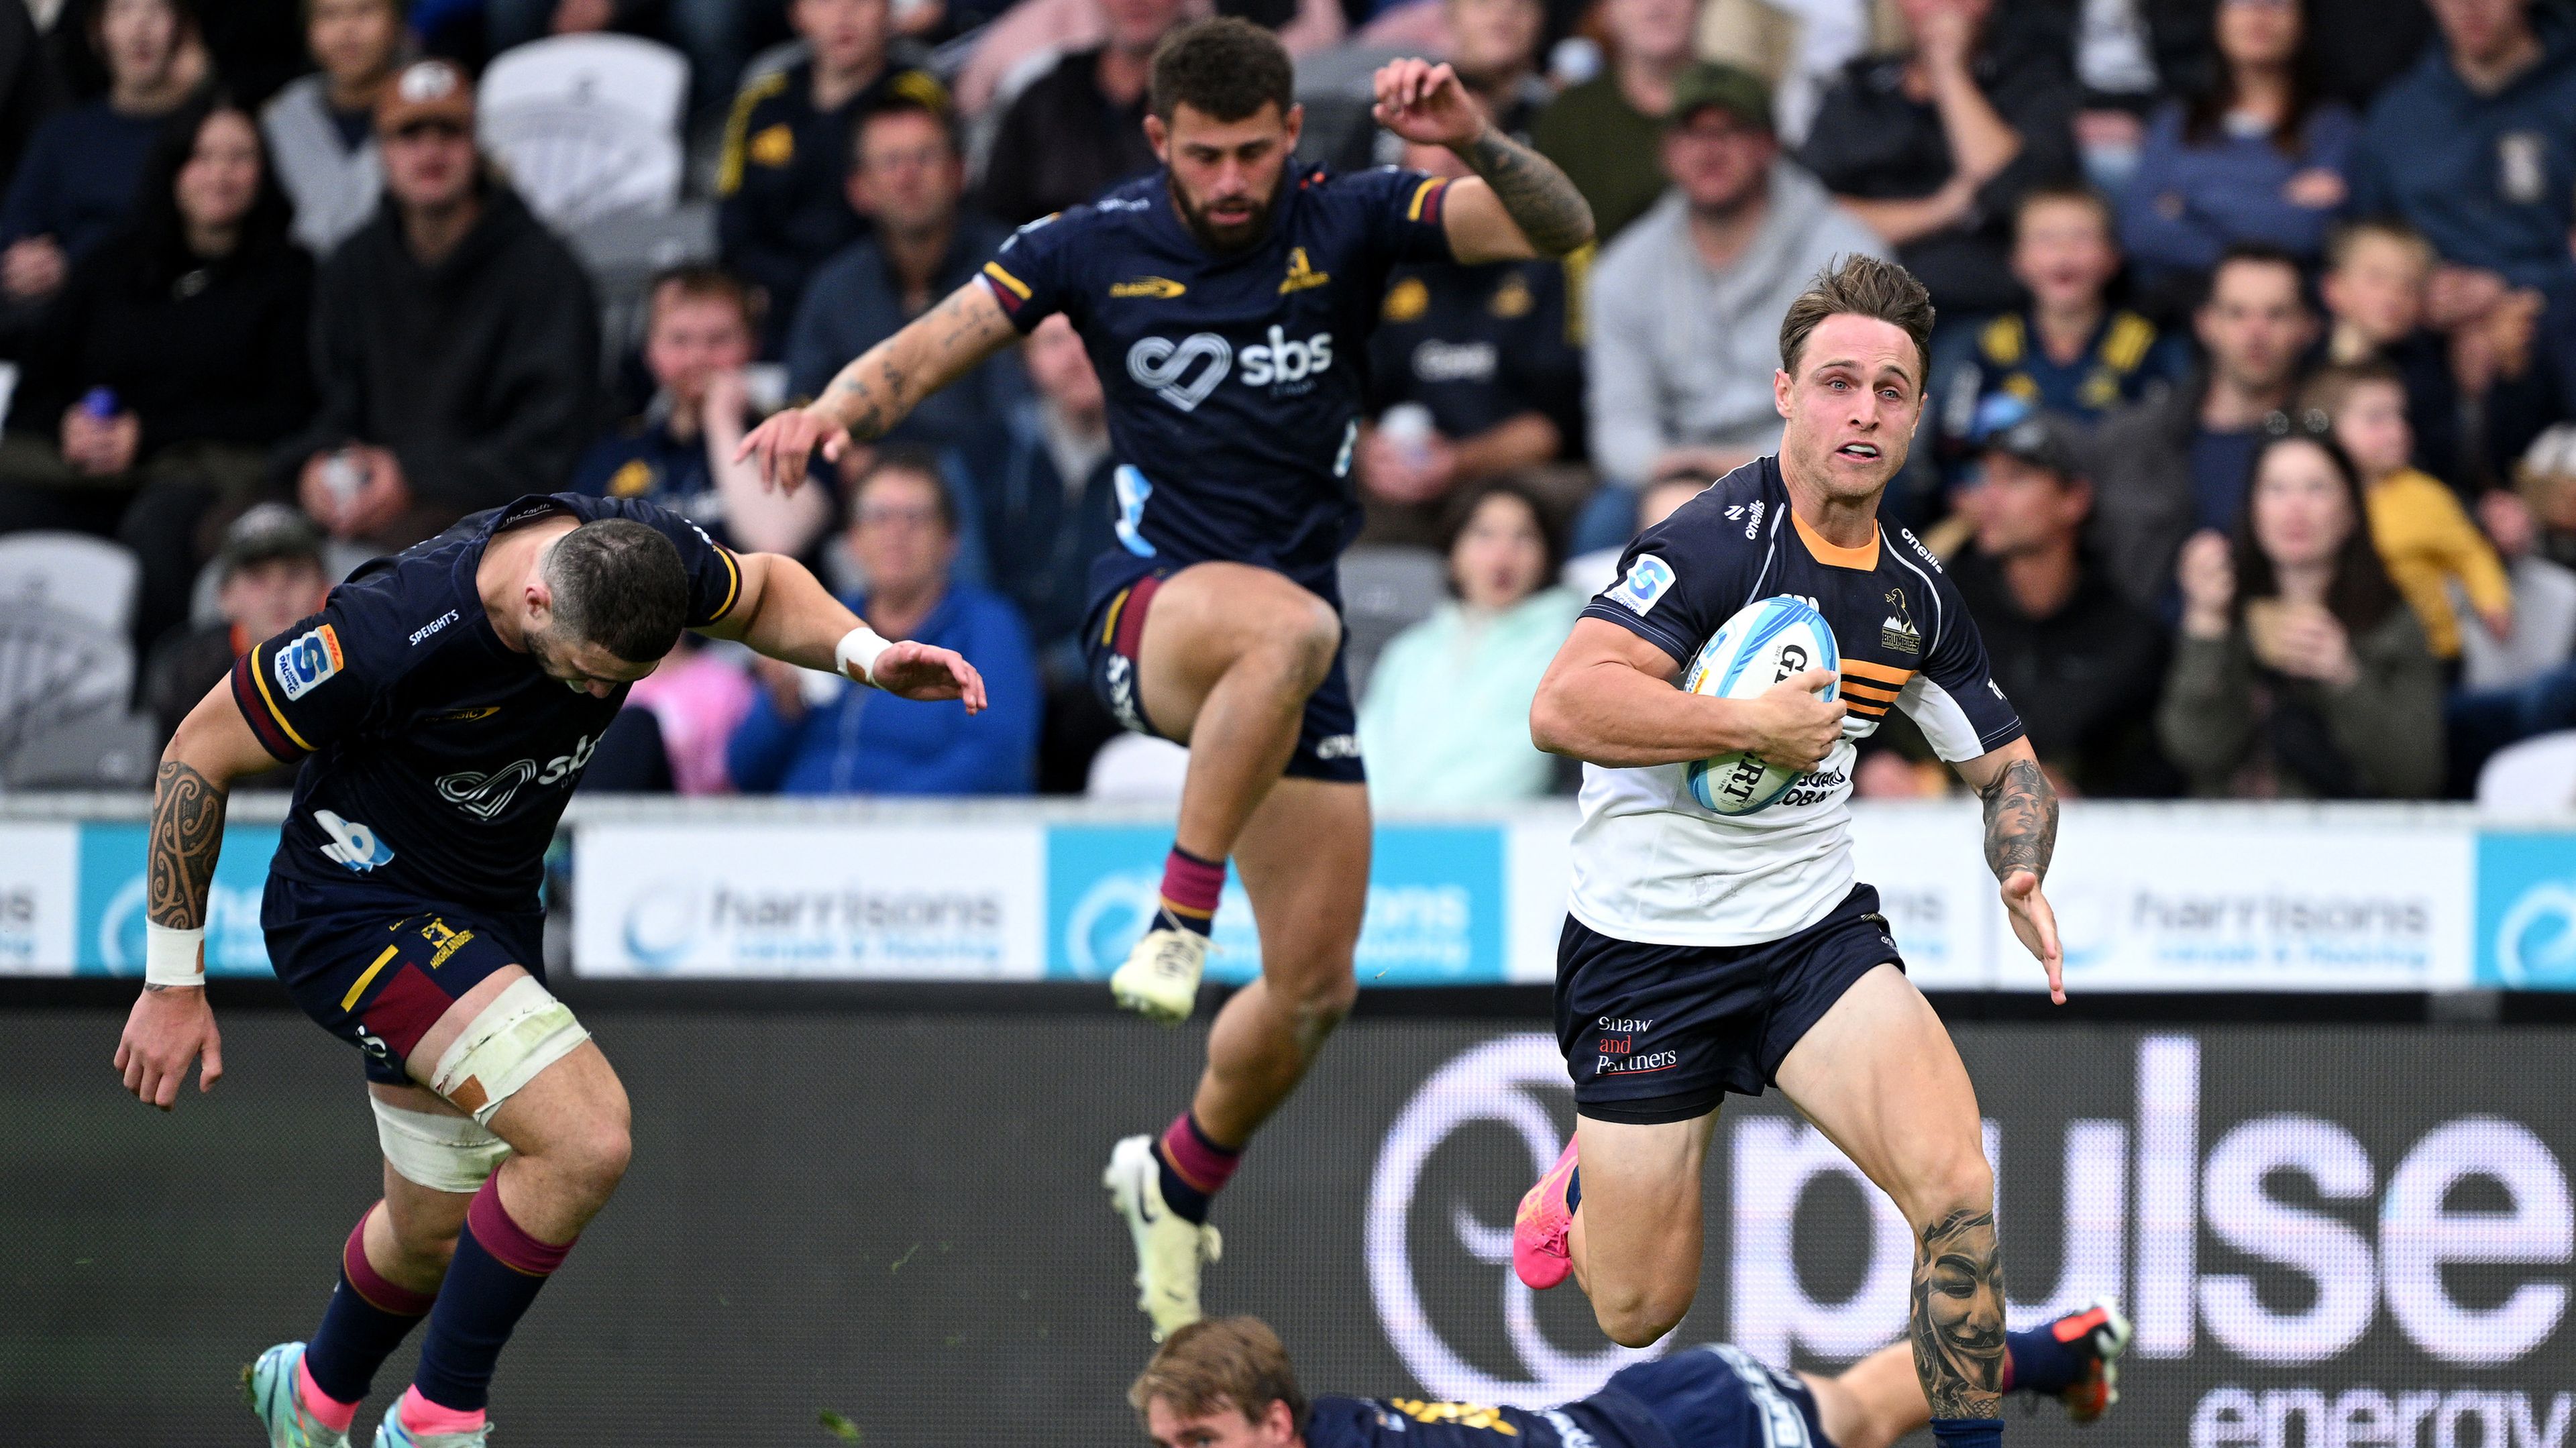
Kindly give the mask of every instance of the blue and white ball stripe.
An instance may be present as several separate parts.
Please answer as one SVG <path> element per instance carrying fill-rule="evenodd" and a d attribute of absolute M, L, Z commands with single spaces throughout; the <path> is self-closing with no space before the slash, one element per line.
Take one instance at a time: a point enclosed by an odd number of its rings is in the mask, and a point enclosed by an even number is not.
<path fill-rule="evenodd" d="M 1784 679 L 1810 669 L 1839 670 L 1839 653 L 1831 628 L 1813 605 L 1796 596 L 1778 595 L 1753 602 L 1731 616 L 1700 650 L 1685 678 L 1683 687 L 1696 694 L 1735 699 L 1756 697 Z M 1748 815 L 1774 804 L 1795 785 L 1801 773 L 1768 764 L 1752 754 L 1740 752 L 1694 762 L 1686 768 L 1686 781 L 1694 801 L 1722 817 Z M 1829 700 L 1839 697 L 1839 677 L 1820 696 Z"/>

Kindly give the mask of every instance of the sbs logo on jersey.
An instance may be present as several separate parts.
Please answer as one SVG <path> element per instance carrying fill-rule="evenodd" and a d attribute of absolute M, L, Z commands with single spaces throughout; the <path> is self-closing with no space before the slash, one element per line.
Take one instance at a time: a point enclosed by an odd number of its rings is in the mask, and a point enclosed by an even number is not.
<path fill-rule="evenodd" d="M 481 819 L 493 819 L 506 808 L 521 787 L 531 782 L 541 786 L 555 784 L 580 773 L 595 750 L 596 740 L 584 734 L 570 753 L 550 759 L 541 767 L 535 760 L 521 759 L 492 772 L 460 771 L 437 778 L 435 786 L 443 797 Z"/>
<path fill-rule="evenodd" d="M 1288 338 L 1280 325 L 1269 327 L 1266 341 L 1237 350 L 1224 337 L 1210 332 L 1193 333 L 1177 341 L 1155 335 L 1141 338 L 1128 350 L 1127 365 L 1131 378 L 1183 412 L 1195 411 L 1240 364 L 1240 381 L 1247 386 L 1305 390 L 1297 386 L 1329 370 L 1333 360 L 1333 337 L 1323 331 L 1302 340 Z"/>

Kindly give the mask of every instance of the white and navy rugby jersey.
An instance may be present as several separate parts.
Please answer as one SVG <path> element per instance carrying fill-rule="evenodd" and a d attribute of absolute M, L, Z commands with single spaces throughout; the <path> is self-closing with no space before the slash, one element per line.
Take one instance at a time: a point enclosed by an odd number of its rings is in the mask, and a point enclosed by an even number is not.
<path fill-rule="evenodd" d="M 1771 807 L 1739 817 L 1718 816 L 1691 798 L 1682 764 L 1620 769 L 1585 766 L 1569 911 L 1588 928 L 1614 938 L 1654 944 L 1741 945 L 1777 940 L 1817 922 L 1847 895 L 1855 881 L 1848 840 L 1848 806 L 1856 742 L 1873 734 L 1891 706 L 1905 710 L 1945 761 L 1973 759 L 2022 737 L 2022 722 L 1990 675 L 1983 645 L 1954 586 L 1910 531 L 1885 524 L 1865 548 L 1838 548 L 1794 517 L 1775 457 L 1763 457 L 1730 473 L 1629 545 L 1616 583 L 1589 603 L 1582 616 L 1609 621 L 1653 643 L 1685 668 L 1727 619 L 1750 602 L 1784 593 L 1816 605 L 1834 633 L 1841 660 L 1841 696 L 1849 706 L 1842 737 L 1820 764 Z"/>
<path fill-rule="evenodd" d="M 257 646 L 234 666 L 231 693 L 265 748 L 280 761 L 303 760 L 271 875 L 311 886 L 513 910 L 537 909 L 544 857 L 570 794 L 628 690 L 597 699 L 545 674 L 531 654 L 505 648 L 491 627 L 476 584 L 477 569 L 494 535 L 544 517 L 627 518 L 652 526 L 674 542 L 690 581 L 686 626 L 702 628 L 726 617 L 741 595 L 738 560 L 685 519 L 646 501 L 560 494 L 531 496 L 463 520 L 448 532 L 392 557 L 372 561 L 331 591 L 322 611 Z"/>
<path fill-rule="evenodd" d="M 1400 262 L 1451 260 L 1442 216 L 1447 180 L 1392 168 L 1342 175 L 1292 166 L 1277 197 L 1266 238 L 1238 253 L 1213 253 L 1177 218 L 1162 171 L 1115 188 L 1095 202 L 1022 227 L 984 269 L 983 279 L 1022 333 L 1060 312 L 1077 328 L 1106 392 L 1110 436 L 1118 459 L 1119 551 L 1101 559 L 1091 581 L 1097 597 L 1156 567 L 1229 560 L 1272 567 L 1328 598 L 1337 597 L 1336 560 L 1358 528 L 1359 510 L 1347 472 L 1367 389 L 1367 343 L 1379 320 L 1388 271 Z"/>

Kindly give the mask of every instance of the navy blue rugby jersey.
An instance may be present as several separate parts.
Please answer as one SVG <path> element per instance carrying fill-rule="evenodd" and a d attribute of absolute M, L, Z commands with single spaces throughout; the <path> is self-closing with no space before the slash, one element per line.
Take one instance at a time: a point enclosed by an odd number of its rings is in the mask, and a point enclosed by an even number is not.
<path fill-rule="evenodd" d="M 1400 1398 L 1367 1399 L 1327 1396 L 1314 1400 L 1304 1438 L 1308 1448 L 1674 1448 L 1672 1438 L 1643 1406 L 1618 1393 L 1605 1394 L 1543 1410 Z M 1709 1448 L 1739 1448 L 1733 1444 L 1712 1444 Z"/>
<path fill-rule="evenodd" d="M 1671 945 L 1743 945 L 1778 940 L 1825 917 L 1854 884 L 1846 826 L 1857 742 L 1874 733 L 1891 708 L 1904 710 L 1943 759 L 1954 763 L 1983 755 L 2023 735 L 2020 719 L 1989 672 L 1985 650 L 1956 588 L 1910 530 L 1884 523 L 1863 548 L 1839 548 L 1796 518 L 1775 457 L 1763 457 L 1732 471 L 1633 542 L 1620 563 L 1620 579 L 1590 602 L 1582 615 L 1630 630 L 1686 668 L 1727 619 L 1750 602 L 1785 593 L 1810 600 L 1831 627 L 1840 657 L 1840 695 L 1849 707 L 1840 741 L 1776 803 L 1749 814 L 1723 817 L 1696 803 L 1681 764 L 1621 769 L 1585 766 L 1569 911 L 1590 929 L 1622 940 Z"/>
<path fill-rule="evenodd" d="M 232 694 L 264 746 L 281 761 L 304 760 L 271 874 L 326 889 L 357 884 L 375 892 L 513 911 L 536 909 L 544 854 L 591 751 L 624 702 L 625 688 L 596 699 L 544 674 L 532 654 L 511 651 L 495 635 L 476 586 L 476 569 L 495 534 L 545 517 L 627 518 L 653 526 L 676 544 L 690 580 L 687 626 L 703 627 L 725 618 L 740 597 L 738 561 L 687 520 L 648 502 L 567 494 L 533 495 L 465 519 L 447 532 L 390 558 L 372 561 L 330 592 L 322 611 L 256 647 L 234 666 Z"/>
<path fill-rule="evenodd" d="M 1229 560 L 1269 566 L 1332 598 L 1335 561 L 1357 529 L 1360 514 L 1347 472 L 1367 389 L 1367 343 L 1379 317 L 1388 271 L 1401 262 L 1451 260 L 1442 214 L 1447 180 L 1390 168 L 1339 176 L 1292 168 L 1262 243 L 1235 254 L 1213 254 L 1179 220 L 1161 171 L 1114 188 L 1098 201 L 1022 227 L 986 266 L 982 278 L 1023 333 L 1059 312 L 1075 324 L 1106 390 L 1110 434 L 1119 460 L 1117 534 L 1123 549 L 1095 566 L 1094 588 L 1104 591 L 1152 568 Z"/>

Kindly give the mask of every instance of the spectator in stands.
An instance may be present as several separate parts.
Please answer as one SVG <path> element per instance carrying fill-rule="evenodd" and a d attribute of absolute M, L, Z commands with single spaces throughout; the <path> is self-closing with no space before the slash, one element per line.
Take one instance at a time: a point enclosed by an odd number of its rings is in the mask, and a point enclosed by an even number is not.
<path fill-rule="evenodd" d="M 2239 243 L 2219 262 L 2193 324 L 2205 355 L 2202 372 L 2187 385 L 2159 392 L 2103 419 L 2096 448 L 2097 518 L 2112 580 L 2134 604 L 2164 610 L 2181 544 L 2195 531 L 2224 530 L 2239 514 L 2251 474 L 2249 465 L 2267 416 L 2292 404 L 2300 360 L 2316 334 L 2295 258 L 2268 248 Z"/>
<path fill-rule="evenodd" d="M 1045 793 L 1082 793 L 1093 754 L 1122 728 L 1092 691 L 1080 637 L 1088 607 L 1090 562 L 1115 545 L 1115 459 L 1109 437 L 1103 388 L 1071 323 L 1057 316 L 1033 331 L 1021 349 L 1035 394 L 1013 408 L 1008 419 L 1007 450 L 984 478 L 985 536 L 1010 566 L 996 570 L 996 584 L 1019 610 L 1033 640 L 1045 702 L 1038 766 L 1038 788 Z"/>
<path fill-rule="evenodd" d="M 325 256 L 375 215 L 382 191 L 382 159 L 375 138 L 374 114 L 380 95 L 399 65 L 407 38 L 400 0 L 308 0 L 307 43 L 320 72 L 292 81 L 265 107 L 262 124 L 282 182 L 296 209 L 296 238 L 317 256 Z"/>
<path fill-rule="evenodd" d="M 1437 6 L 1418 6 L 1425 13 L 1438 13 L 1439 43 L 1429 50 L 1451 64 L 1472 95 L 1484 106 L 1497 129 L 1525 143 L 1555 94 L 1541 73 L 1541 44 L 1547 29 L 1547 10 L 1540 0 L 1438 0 Z"/>
<path fill-rule="evenodd" d="M 777 357 L 812 272 L 863 234 L 865 223 L 847 200 L 845 185 L 858 116 L 890 95 L 944 110 L 949 101 L 944 85 L 924 71 L 888 65 L 888 0 L 791 0 L 790 20 L 812 49 L 809 57 L 788 69 L 761 76 L 744 87 L 734 100 L 716 180 L 720 250 L 727 268 L 765 291 L 769 329 L 762 355 Z"/>
<path fill-rule="evenodd" d="M 1001 113 L 979 195 L 984 209 L 1014 226 L 1088 201 L 1118 181 L 1153 170 L 1157 163 L 1143 133 L 1151 55 L 1163 36 L 1186 17 L 1184 0 L 1103 0 L 1108 38 L 1099 47 L 1069 52 L 1017 95 Z"/>
<path fill-rule="evenodd" d="M 1532 134 L 1537 149 L 1565 171 L 1590 204 L 1599 241 L 1605 245 L 1655 203 L 1669 179 L 1659 163 L 1661 134 L 1677 77 L 1691 64 L 1698 0 L 1606 0 L 1598 12 L 1607 36 L 1610 61 L 1601 74 L 1566 89 L 1541 117 Z"/>
<path fill-rule="evenodd" d="M 135 622 L 137 645 L 147 646 L 186 616 L 190 587 L 205 553 L 198 540 L 209 509 L 236 514 L 264 491 L 267 449 L 311 418 L 314 405 L 309 343 L 313 263 L 288 237 L 289 209 L 267 166 L 257 127 L 241 108 L 216 100 L 178 117 L 146 165 L 137 212 L 126 229 L 79 260 L 28 349 L 0 453 L 0 531 L 43 526 L 115 535 L 135 549 L 144 566 Z"/>
<path fill-rule="evenodd" d="M 2353 212 L 2362 217 L 2400 217 L 2430 240 L 2448 266 L 2435 283 L 2434 325 L 2448 331 L 2462 318 L 2487 311 L 2509 287 L 2550 289 L 2576 280 L 2568 242 L 2576 216 L 2576 25 L 2561 9 L 2520 0 L 2431 0 L 2443 42 L 2381 94 L 2368 113 L 2353 171 Z"/>
<path fill-rule="evenodd" d="M 505 183 L 487 171 L 475 146 L 472 84 L 452 63 L 434 60 L 409 65 L 385 90 L 376 116 L 388 198 L 374 221 L 345 241 L 323 268 L 315 304 L 316 372 L 323 402 L 319 419 L 275 457 L 307 509 L 335 536 L 390 550 L 430 536 L 465 513 L 563 486 L 598 422 L 599 322 L 590 284 L 579 264 Z"/>
<path fill-rule="evenodd" d="M 849 202 L 872 222 L 871 234 L 835 256 L 814 274 L 789 334 L 786 352 L 791 394 L 818 396 L 841 368 L 971 279 L 1007 237 L 1006 229 L 980 215 L 961 211 L 965 166 L 949 113 L 902 95 L 891 95 L 862 113 L 846 185 Z M 969 377 L 926 398 L 888 437 L 934 449 L 979 450 L 1002 434 L 1008 412 L 1026 393 L 1026 376 L 1016 355 L 1004 351 L 981 364 Z"/>
<path fill-rule="evenodd" d="M 1697 469 L 1685 466 L 1654 478 L 1636 494 L 1634 527 L 1632 535 L 1570 557 L 1560 571 L 1560 583 L 1587 598 L 1604 591 L 1618 580 L 1618 564 L 1633 536 L 1656 526 L 1713 482 L 1711 478 Z"/>
<path fill-rule="evenodd" d="M 207 81 L 208 65 L 192 8 L 183 0 L 105 0 L 87 13 L 89 42 L 106 64 L 110 83 L 105 96 L 51 116 L 35 133 L 0 205 L 0 296 L 23 306 L 42 302 L 60 291 L 72 265 L 119 230 L 133 208 L 144 169 L 166 121 Z"/>
<path fill-rule="evenodd" d="M 2117 407 L 2136 402 L 2157 384 L 2177 382 L 2190 366 L 2186 348 L 2142 315 L 2110 304 L 2108 291 L 2121 266 L 2109 207 L 2097 193 L 2082 187 L 2051 186 L 2031 190 L 2015 210 L 2012 270 L 2031 300 L 1977 328 L 1953 328 L 1935 350 L 1932 371 L 1942 451 L 1955 461 L 1971 456 L 1978 440 L 2003 424 L 1990 410 L 2004 406 L 2042 410 L 2090 424 Z"/>
<path fill-rule="evenodd" d="M 1995 0 L 1896 0 L 1912 46 L 1903 56 L 1855 59 L 1823 99 L 1800 157 L 1833 194 L 1870 226 L 1925 285 L 1942 312 L 1955 316 L 2005 310 L 2019 299 L 2009 268 L 2010 222 L 2021 196 L 2034 186 L 2071 180 L 2077 171 L 2070 124 L 2078 99 L 2062 35 L 2052 47 L 2046 24 L 1988 25 Z"/>
<path fill-rule="evenodd" d="M 1552 583 L 1562 561 L 1539 494 L 1508 479 L 1492 479 L 1463 490 L 1451 502 L 1445 542 L 1453 601 L 1391 639 L 1372 670 L 1357 724 L 1372 803 L 1379 807 L 1474 808 L 1547 794 L 1555 772 L 1554 761 L 1531 744 L 1527 717 L 1540 678 L 1586 599 Z"/>
<path fill-rule="evenodd" d="M 652 712 L 667 759 L 674 792 L 687 796 L 733 793 L 727 758 L 730 740 L 752 708 L 758 690 L 739 660 L 739 647 L 714 644 L 686 631 L 655 672 L 630 687 L 626 708 Z"/>
<path fill-rule="evenodd" d="M 2501 560 L 2448 487 L 2410 464 L 2413 450 L 2402 375 L 2389 363 L 2374 360 L 2328 367 L 2310 379 L 2301 396 L 2302 415 L 2322 415 L 2362 479 L 2371 538 L 2395 588 L 2414 611 L 2434 658 L 2449 664 L 2461 658 L 2461 624 L 2450 593 L 2455 585 L 2490 633 L 2500 639 L 2511 632 L 2511 591 Z"/>
<path fill-rule="evenodd" d="M 2220 73 L 2188 101 L 2169 101 L 2153 119 L 2121 215 L 2123 239 L 2148 284 L 2181 285 L 2212 267 L 2230 243 L 2266 242 L 2306 261 L 2315 259 L 2348 192 L 2345 176 L 2358 123 L 2347 108 L 2321 94 L 2314 48 L 2307 40 L 2301 0 L 2220 0 L 2214 26 Z"/>
<path fill-rule="evenodd" d="M 644 411 L 592 445 L 574 471 L 571 487 L 595 495 L 647 498 L 691 518 L 721 542 L 738 549 L 804 556 L 831 522 L 829 470 L 817 468 L 819 482 L 788 493 L 769 488 L 752 464 L 735 462 L 734 454 L 746 430 L 758 421 L 744 372 L 757 353 L 756 299 L 744 283 L 716 266 L 684 265 L 660 274 L 649 288 L 644 360 L 657 388 Z"/>
<path fill-rule="evenodd" d="M 2426 799 L 2440 790 L 2444 771 L 2440 673 L 2413 613 L 2403 606 L 2370 542 L 2359 478 L 2339 446 L 2323 435 L 2288 429 L 2262 444 L 2233 539 L 2206 529 L 2192 537 L 2178 564 L 2183 623 L 2157 722 L 2164 748 L 2199 796 Z"/>
<path fill-rule="evenodd" d="M 63 87 L 32 14 L 23 5 L 14 11 L 0 6 L 0 196 L 4 194 L 42 121 L 63 105 Z"/>
<path fill-rule="evenodd" d="M 2164 675 L 2166 649 L 2162 627 L 2147 613 L 2121 596 L 2082 541 L 2095 496 L 2074 424 L 2043 411 L 2001 430 L 1986 442 L 1977 483 L 1962 495 L 1961 507 L 1976 529 L 1974 547 L 1949 568 L 1984 641 L 1995 680 L 2016 703 L 2041 762 L 2064 791 L 2098 795 L 2162 794 L 2166 773 L 2152 734 L 2153 707 Z"/>
<path fill-rule="evenodd" d="M 1400 265 L 1389 274 L 1378 329 L 1371 338 L 1369 412 L 1353 462 L 1367 516 L 1365 536 L 1377 542 L 1430 543 L 1443 531 L 1450 492 L 1486 478 L 1538 468 L 1581 451 L 1583 356 L 1568 332 L 1565 265 L 1547 258 L 1472 266 L 1445 263 Z M 1465 175 L 1465 165 L 1446 148 L 1406 146 L 1401 164 L 1437 174 Z M 1553 506 L 1574 505 L 1589 480 L 1562 469 L 1542 482 Z"/>
<path fill-rule="evenodd" d="M 321 609 L 331 585 L 322 554 L 322 536 L 307 517 L 289 505 L 267 501 L 248 509 L 226 529 L 218 557 L 217 620 L 199 628 L 180 623 L 160 638 L 147 657 L 141 701 L 156 721 L 163 743 L 175 733 L 179 723 L 253 645 L 272 638 Z M 279 782 L 292 781 L 290 768 Z"/>
<path fill-rule="evenodd" d="M 985 678 L 991 704 L 971 721 L 961 705 L 908 702 L 832 677 L 762 660 L 759 671 L 764 686 L 727 750 L 732 780 L 745 793 L 832 794 L 1016 794 L 1029 792 L 1039 724 L 1039 689 L 1026 631 L 1010 604 L 994 594 L 952 583 L 949 570 L 958 548 L 958 520 L 934 459 L 899 448 L 884 450 L 857 486 L 852 504 L 851 547 L 868 579 L 868 588 L 844 601 L 887 638 L 914 639 L 971 654 Z"/>
<path fill-rule="evenodd" d="M 543 37 L 617 30 L 647 34 L 672 45 L 688 56 L 691 76 L 691 112 L 706 113 L 729 97 L 744 67 L 754 23 L 763 7 L 752 0 L 483 0 L 488 48 L 494 54 Z M 773 1 L 767 8 L 773 16 L 779 7 Z"/>
<path fill-rule="evenodd" d="M 1699 63 L 1675 79 L 1659 152 L 1672 189 L 1603 251 L 1589 278 L 1587 395 L 1593 458 L 1618 489 L 1604 488 L 1578 527 L 1575 547 L 1588 550 L 1629 535 L 1635 489 L 1651 478 L 1682 469 L 1710 479 L 1777 447 L 1781 425 L 1772 390 L 1781 320 L 1790 302 L 1831 259 L 1843 253 L 1887 254 L 1875 235 L 1837 207 L 1814 177 L 1779 154 L 1767 87 L 1749 71 Z"/>

